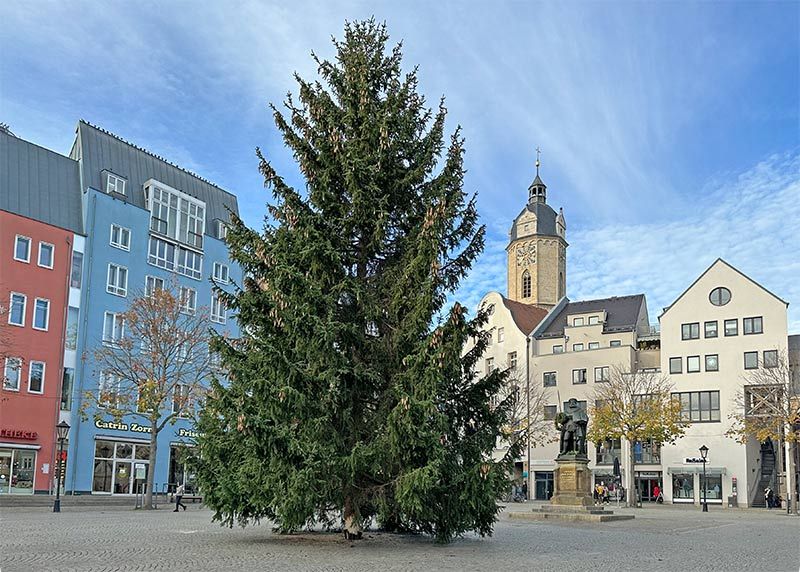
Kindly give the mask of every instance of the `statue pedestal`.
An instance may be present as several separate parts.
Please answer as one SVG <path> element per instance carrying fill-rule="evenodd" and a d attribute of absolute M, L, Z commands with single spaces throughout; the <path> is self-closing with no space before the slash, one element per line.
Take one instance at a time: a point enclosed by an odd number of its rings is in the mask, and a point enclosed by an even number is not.
<path fill-rule="evenodd" d="M 554 472 L 554 493 L 549 502 L 553 505 L 563 506 L 584 507 L 593 506 L 592 484 L 592 473 L 588 466 L 588 458 L 584 455 L 569 454 L 571 455 L 560 455 L 556 460 L 558 465 Z"/>

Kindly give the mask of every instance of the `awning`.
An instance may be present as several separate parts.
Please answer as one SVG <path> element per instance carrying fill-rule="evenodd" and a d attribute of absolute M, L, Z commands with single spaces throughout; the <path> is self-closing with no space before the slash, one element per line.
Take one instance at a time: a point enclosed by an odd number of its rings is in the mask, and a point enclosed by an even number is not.
<path fill-rule="evenodd" d="M 667 474 L 690 474 L 697 473 L 702 474 L 703 470 L 702 466 L 685 465 L 687 466 L 673 466 L 667 468 Z M 717 467 L 707 467 L 705 472 L 707 476 L 721 476 L 727 474 L 727 469 L 724 467 L 721 468 Z"/>
<path fill-rule="evenodd" d="M 26 449 L 29 450 L 39 450 L 41 447 L 41 445 L 35 445 L 14 443 L 0 442 L 0 448 Z"/>

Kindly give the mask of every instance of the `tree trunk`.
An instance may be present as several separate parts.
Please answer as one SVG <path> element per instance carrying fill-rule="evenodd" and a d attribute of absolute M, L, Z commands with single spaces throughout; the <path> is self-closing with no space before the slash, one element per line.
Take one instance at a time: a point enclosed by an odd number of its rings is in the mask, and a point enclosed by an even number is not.
<path fill-rule="evenodd" d="M 344 535 L 346 540 L 361 540 L 363 532 L 361 525 L 361 516 L 356 501 L 349 493 L 345 498 L 343 511 L 344 525 Z"/>
<path fill-rule="evenodd" d="M 800 514 L 798 511 L 798 500 L 795 493 L 796 489 L 796 480 L 797 476 L 795 466 L 795 449 L 797 445 L 796 443 L 792 443 L 787 441 L 785 449 L 787 461 L 785 469 L 787 490 L 786 491 L 786 496 L 792 514 Z"/>
<path fill-rule="evenodd" d="M 143 506 L 144 509 L 150 509 L 154 508 L 153 501 L 154 476 L 155 472 L 157 451 L 157 426 L 158 420 L 151 421 L 150 447 L 149 454 L 149 464 L 147 472 L 146 489 Z"/>
<path fill-rule="evenodd" d="M 634 442 L 628 439 L 628 453 L 626 457 L 626 462 L 625 473 L 627 505 L 629 507 L 633 507 L 637 506 L 637 496 L 635 488 L 634 459 Z"/>

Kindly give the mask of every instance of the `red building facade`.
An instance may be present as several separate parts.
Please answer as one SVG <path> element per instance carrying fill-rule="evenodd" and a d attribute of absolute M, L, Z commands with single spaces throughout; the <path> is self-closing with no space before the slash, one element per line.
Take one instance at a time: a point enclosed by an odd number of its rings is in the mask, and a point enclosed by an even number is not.
<path fill-rule="evenodd" d="M 55 485 L 57 444 L 55 427 L 59 418 L 62 379 L 64 367 L 65 327 L 74 236 L 72 232 L 0 209 L 0 369 L 0 494 L 26 494 L 50 492 Z"/>

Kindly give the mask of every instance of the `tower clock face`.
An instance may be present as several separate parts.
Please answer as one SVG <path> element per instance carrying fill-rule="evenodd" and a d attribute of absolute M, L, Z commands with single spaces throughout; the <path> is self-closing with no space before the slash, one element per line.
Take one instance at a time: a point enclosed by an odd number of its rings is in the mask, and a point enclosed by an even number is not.
<path fill-rule="evenodd" d="M 518 245 L 516 249 L 517 259 L 517 266 L 528 266 L 536 263 L 536 246 L 532 241 Z"/>

